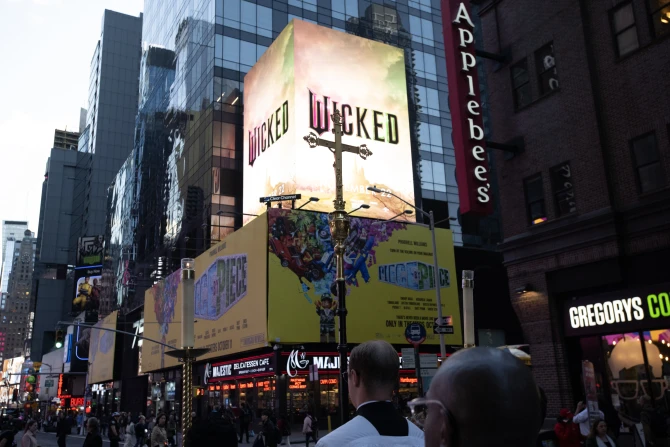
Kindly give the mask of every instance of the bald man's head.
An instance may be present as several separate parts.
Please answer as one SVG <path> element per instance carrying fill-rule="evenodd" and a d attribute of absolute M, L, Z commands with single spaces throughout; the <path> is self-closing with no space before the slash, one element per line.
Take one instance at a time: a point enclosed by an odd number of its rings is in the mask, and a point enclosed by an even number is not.
<path fill-rule="evenodd" d="M 541 409 L 539 392 L 529 368 L 508 352 L 489 348 L 473 348 L 460 351 L 449 358 L 440 369 L 432 381 L 427 397 L 432 400 L 439 400 L 448 411 L 446 416 L 439 412 L 436 405 L 430 406 L 425 425 L 426 447 L 438 447 L 442 445 L 449 447 L 494 447 L 499 446 L 534 447 L 541 422 Z"/>

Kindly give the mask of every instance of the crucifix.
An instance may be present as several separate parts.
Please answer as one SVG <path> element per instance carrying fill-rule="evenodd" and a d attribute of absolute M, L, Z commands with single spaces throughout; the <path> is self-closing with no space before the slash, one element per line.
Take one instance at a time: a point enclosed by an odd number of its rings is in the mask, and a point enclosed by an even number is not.
<path fill-rule="evenodd" d="M 334 155 L 335 161 L 333 165 L 335 171 L 336 189 L 336 196 L 334 202 L 334 210 L 329 216 L 329 222 L 336 258 L 336 287 L 338 304 L 337 313 L 339 317 L 339 342 L 338 347 L 340 370 L 339 398 L 341 423 L 347 422 L 349 414 L 349 398 L 348 387 L 344 384 L 348 365 L 347 358 L 348 352 L 346 330 L 346 320 L 347 310 L 345 304 L 346 288 L 344 270 L 344 243 L 349 235 L 350 223 L 349 215 L 345 210 L 345 202 L 343 198 L 342 163 L 342 152 L 350 152 L 358 155 L 364 160 L 373 154 L 365 144 L 358 146 L 347 145 L 342 143 L 342 116 L 336 108 L 331 116 L 335 138 L 334 142 L 321 139 L 313 132 L 303 138 L 312 149 L 319 146 L 328 148 Z"/>

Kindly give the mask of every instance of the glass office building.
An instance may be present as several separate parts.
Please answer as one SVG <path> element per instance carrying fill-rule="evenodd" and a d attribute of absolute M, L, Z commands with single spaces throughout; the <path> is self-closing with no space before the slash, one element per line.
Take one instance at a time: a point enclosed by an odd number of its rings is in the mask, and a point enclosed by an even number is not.
<path fill-rule="evenodd" d="M 458 188 L 456 183 L 440 7 L 440 0 L 273 0 L 146 0 L 142 28 L 143 58 L 140 80 L 140 110 L 136 123 L 135 148 L 116 178 L 111 196 L 107 229 L 113 256 L 108 272 L 131 284 L 130 290 L 139 296 L 159 278 L 179 267 L 179 258 L 196 256 L 241 225 L 242 197 L 243 80 L 245 75 L 289 22 L 295 18 L 404 48 L 408 77 L 408 85 L 417 206 L 434 211 L 437 221 L 445 220 L 440 226 L 449 226 L 448 216 L 458 216 Z M 450 222 L 456 246 L 494 246 L 500 238 L 496 217 L 472 223 L 465 221 Z M 150 61 L 159 49 L 165 61 L 158 63 Z M 118 286 L 114 293 L 120 305 L 126 292 L 118 292 Z"/>

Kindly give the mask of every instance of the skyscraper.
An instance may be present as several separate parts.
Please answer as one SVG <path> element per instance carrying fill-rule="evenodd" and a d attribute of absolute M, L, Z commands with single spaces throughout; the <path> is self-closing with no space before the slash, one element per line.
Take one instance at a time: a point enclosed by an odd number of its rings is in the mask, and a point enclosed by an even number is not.
<path fill-rule="evenodd" d="M 4 337 L 4 345 L 0 344 L 0 356 L 4 359 L 29 354 L 32 331 L 33 302 L 32 295 L 32 281 L 35 255 L 36 241 L 31 231 L 26 229 L 22 237 L 13 243 L 14 247 L 12 272 L 9 276 L 9 283 L 7 296 L 0 311 L 0 332 Z"/>
<path fill-rule="evenodd" d="M 79 236 L 104 234 L 106 208 L 107 188 L 133 147 L 134 121 L 137 109 L 138 95 L 138 77 L 141 48 L 142 15 L 136 17 L 108 10 L 103 13 L 101 34 L 95 48 L 91 62 L 89 82 L 89 101 L 86 120 L 88 139 L 83 148 L 90 156 L 81 160 L 79 166 L 88 173 L 81 178 L 77 178 L 72 238 L 71 245 L 74 249 Z"/>
<path fill-rule="evenodd" d="M 71 150 L 77 150 L 79 137 L 80 136 L 79 132 L 74 132 L 63 130 L 56 129 L 54 133 L 54 139 L 53 148 L 57 148 Z"/>
<path fill-rule="evenodd" d="M 19 221 L 3 220 L 2 225 L 2 259 L 4 259 L 4 256 L 7 238 L 12 237 L 16 239 L 22 238 L 25 231 L 28 227 L 28 221 Z"/>

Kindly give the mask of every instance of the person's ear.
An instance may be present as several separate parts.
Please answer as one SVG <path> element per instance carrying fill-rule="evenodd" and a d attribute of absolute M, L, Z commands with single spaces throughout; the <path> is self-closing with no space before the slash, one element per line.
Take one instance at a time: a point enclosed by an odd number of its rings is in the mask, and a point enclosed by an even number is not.
<path fill-rule="evenodd" d="M 361 383 L 361 378 L 357 371 L 355 370 L 350 370 L 350 377 L 352 372 L 354 373 L 353 382 L 353 383 L 356 387 L 360 387 Z"/>

